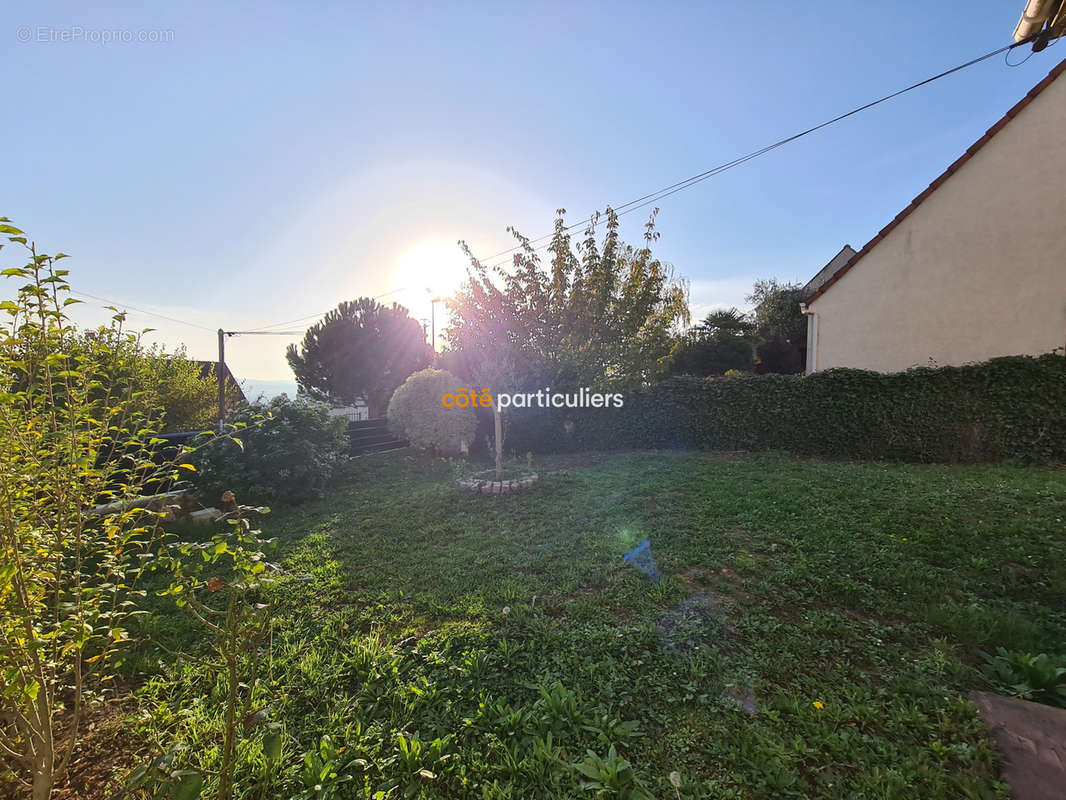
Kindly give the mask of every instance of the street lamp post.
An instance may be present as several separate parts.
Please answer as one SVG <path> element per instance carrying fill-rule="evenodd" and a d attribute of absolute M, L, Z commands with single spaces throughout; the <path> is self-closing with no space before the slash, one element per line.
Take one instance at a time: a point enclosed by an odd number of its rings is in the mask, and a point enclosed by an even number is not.
<path fill-rule="evenodd" d="M 436 352 L 435 341 L 435 305 L 442 299 L 438 296 L 431 299 L 431 347 L 435 355 Z M 434 291 L 430 288 L 426 288 L 426 292 L 432 295 Z"/>

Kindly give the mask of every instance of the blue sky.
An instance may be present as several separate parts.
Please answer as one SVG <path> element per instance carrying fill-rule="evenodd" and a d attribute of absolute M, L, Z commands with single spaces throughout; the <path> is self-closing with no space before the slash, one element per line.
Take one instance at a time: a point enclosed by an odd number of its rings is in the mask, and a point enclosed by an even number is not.
<path fill-rule="evenodd" d="M 533 237 L 549 231 L 554 209 L 565 206 L 574 220 L 716 165 L 1010 41 L 1024 0 L 965 4 L 895 3 L 506 3 L 7 3 L 0 32 L 0 68 L 7 89 L 0 140 L 5 155 L 0 209 L 48 250 L 70 252 L 73 288 L 191 322 L 200 328 L 130 314 L 169 346 L 186 343 L 192 356 L 214 358 L 216 328 L 247 329 L 311 315 L 355 296 L 384 294 L 428 317 L 426 285 L 446 290 L 460 275 L 461 261 L 450 246 L 461 237 L 483 256 L 508 247 L 508 224 Z M 1061 56 L 1054 48 L 1013 69 L 995 58 L 662 201 L 658 254 L 691 282 L 694 313 L 739 303 L 758 276 L 806 281 L 846 242 L 860 247 L 1052 68 Z M 283 337 L 243 337 L 229 342 L 229 359 L 238 377 L 288 379 Z M 157 42 L 90 41 L 114 31 L 165 39 Z M 643 216 L 627 216 L 626 235 L 637 241 Z M 79 310 L 84 323 L 103 318 L 99 307 Z"/>

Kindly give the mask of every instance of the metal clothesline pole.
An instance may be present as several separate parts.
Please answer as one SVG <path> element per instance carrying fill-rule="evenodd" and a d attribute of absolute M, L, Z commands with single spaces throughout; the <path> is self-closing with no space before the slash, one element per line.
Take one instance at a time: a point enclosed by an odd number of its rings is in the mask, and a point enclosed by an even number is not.
<path fill-rule="evenodd" d="M 228 372 L 225 362 L 225 340 L 226 336 L 249 335 L 273 335 L 296 336 L 302 335 L 304 331 L 229 331 L 219 328 L 217 332 L 218 338 L 218 360 L 216 369 L 218 384 L 218 428 L 220 433 L 224 429 L 226 414 L 226 390 L 225 385 Z"/>

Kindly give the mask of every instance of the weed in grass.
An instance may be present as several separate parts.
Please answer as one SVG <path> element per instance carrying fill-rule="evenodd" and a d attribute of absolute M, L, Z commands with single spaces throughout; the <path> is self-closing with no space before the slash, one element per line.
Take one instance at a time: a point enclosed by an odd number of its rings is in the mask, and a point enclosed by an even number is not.
<path fill-rule="evenodd" d="M 999 686 L 1014 696 L 1066 708 L 1066 659 L 1056 658 L 1043 653 L 1036 655 L 1028 653 L 1012 652 L 1000 647 L 994 656 L 984 652 L 979 653 L 985 662 L 984 673 Z"/>
<path fill-rule="evenodd" d="M 630 763 L 619 755 L 613 744 L 608 750 L 605 756 L 601 757 L 593 750 L 588 750 L 585 760 L 574 765 L 574 769 L 582 775 L 581 788 L 595 792 L 598 797 L 611 797 L 620 800 L 653 800 L 653 796 L 647 792 L 642 784 L 637 778 Z"/>

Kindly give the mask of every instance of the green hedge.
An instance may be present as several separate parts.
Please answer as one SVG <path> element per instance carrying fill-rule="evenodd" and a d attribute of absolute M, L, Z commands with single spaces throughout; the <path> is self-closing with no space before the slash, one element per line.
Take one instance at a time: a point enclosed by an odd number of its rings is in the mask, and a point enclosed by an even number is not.
<path fill-rule="evenodd" d="M 505 447 L 518 453 L 645 448 L 688 448 L 718 450 L 784 450 L 800 455 L 919 462 L 979 462 L 1015 459 L 1038 463 L 1066 463 L 1066 358 L 1051 354 L 1039 357 L 1006 357 L 963 367 L 918 368 L 890 375 L 851 369 L 835 369 L 810 375 L 769 375 L 721 379 L 675 378 L 627 395 L 623 409 L 589 409 L 535 410 L 509 409 L 504 416 L 508 423 Z"/>

